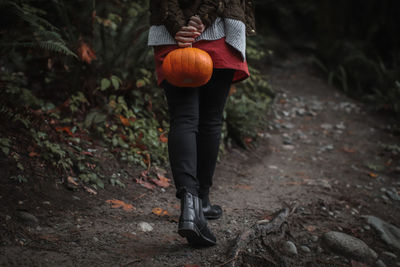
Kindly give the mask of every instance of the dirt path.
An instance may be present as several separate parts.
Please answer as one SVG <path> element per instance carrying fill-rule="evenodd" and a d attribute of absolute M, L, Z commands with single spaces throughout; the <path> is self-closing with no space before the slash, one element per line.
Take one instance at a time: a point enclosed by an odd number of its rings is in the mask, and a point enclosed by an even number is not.
<path fill-rule="evenodd" d="M 387 251 L 399 255 L 399 251 L 389 247 L 379 239 L 375 233 L 367 227 L 361 215 L 371 214 L 400 227 L 400 202 L 390 198 L 385 192 L 389 190 L 396 191 L 400 189 L 399 156 L 395 146 L 399 141 L 387 131 L 388 121 L 384 118 L 369 114 L 363 106 L 348 98 L 314 74 L 306 57 L 295 57 L 271 68 L 268 72 L 272 86 L 278 93 L 266 132 L 261 146 L 255 151 L 231 150 L 217 167 L 214 190 L 211 196 L 212 201 L 221 205 L 224 210 L 223 219 L 208 222 L 218 239 L 218 245 L 212 248 L 194 249 L 187 245 L 185 240 L 177 235 L 178 202 L 174 197 L 174 188 L 158 189 L 153 193 L 131 181 L 125 190 L 113 188 L 105 190 L 94 197 L 82 191 L 71 193 L 63 189 L 46 193 L 37 193 L 34 203 L 17 188 L 15 194 L 20 202 L 14 209 L 24 209 L 37 218 L 38 223 L 29 218 L 21 220 L 21 215 L 11 211 L 12 204 L 6 201 L 8 192 L 2 190 L 0 199 L 9 208 L 0 208 L 2 231 L 0 249 L 0 266 L 217 266 L 229 261 L 228 251 L 238 233 L 260 220 L 270 219 L 273 212 L 285 206 L 295 205 L 297 209 L 290 222 L 290 239 L 298 248 L 298 254 L 287 258 L 287 266 L 351 266 L 350 260 L 324 250 L 318 240 L 323 233 L 332 230 L 348 233 L 365 241 L 388 266 L 395 266 L 400 259 L 382 256 L 382 252 Z M 246 251 L 249 262 L 242 266 L 258 266 L 251 260 L 266 254 L 266 250 L 261 245 L 251 246 Z M 134 205 L 135 210 L 111 209 L 106 199 L 118 199 Z M 167 211 L 169 215 L 159 216 L 151 212 L 155 207 Z M 299 247 L 308 246 L 310 253 Z"/>

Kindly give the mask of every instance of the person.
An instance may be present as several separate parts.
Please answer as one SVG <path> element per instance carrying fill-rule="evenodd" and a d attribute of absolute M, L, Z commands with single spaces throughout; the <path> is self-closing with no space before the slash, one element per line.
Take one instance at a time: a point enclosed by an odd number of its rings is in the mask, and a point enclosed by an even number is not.
<path fill-rule="evenodd" d="M 157 79 L 157 84 L 164 89 L 167 100 L 170 117 L 170 130 L 168 136 L 168 147 L 169 159 L 173 178 L 176 189 L 176 197 L 181 201 L 181 211 L 178 228 L 178 233 L 187 239 L 189 244 L 194 245 L 210 246 L 216 244 L 216 238 L 207 225 L 207 219 L 218 219 L 222 214 L 222 208 L 218 205 L 211 205 L 209 195 L 217 159 L 222 125 L 223 110 L 227 99 L 231 84 L 248 78 L 249 74 L 246 58 L 246 35 L 255 34 L 255 26 L 252 0 L 150 0 L 150 27 L 148 39 L 148 45 L 154 47 L 154 51 Z M 213 61 L 213 73 L 211 79 L 206 85 L 196 88 L 182 88 L 171 85 L 165 79 L 161 66 L 166 55 L 173 50 L 191 46 L 199 48 L 209 53 Z"/>

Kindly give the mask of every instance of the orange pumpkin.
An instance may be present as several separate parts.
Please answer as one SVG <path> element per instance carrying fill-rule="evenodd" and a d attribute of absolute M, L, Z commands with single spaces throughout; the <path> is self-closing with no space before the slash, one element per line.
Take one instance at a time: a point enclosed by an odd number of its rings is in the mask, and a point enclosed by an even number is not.
<path fill-rule="evenodd" d="M 171 84 L 178 87 L 198 87 L 206 84 L 211 78 L 213 70 L 213 63 L 209 54 L 203 50 L 197 48 L 190 47 L 186 48 L 179 48 L 169 53 L 163 61 L 162 67 L 166 80 Z"/>

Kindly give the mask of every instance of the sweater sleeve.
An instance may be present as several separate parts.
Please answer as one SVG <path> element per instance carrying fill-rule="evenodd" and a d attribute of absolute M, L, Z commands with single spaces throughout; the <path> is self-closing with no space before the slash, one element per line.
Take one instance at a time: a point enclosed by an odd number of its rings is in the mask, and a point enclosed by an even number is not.
<path fill-rule="evenodd" d="M 198 9 L 197 15 L 199 15 L 199 16 L 206 28 L 210 27 L 214 22 L 218 16 L 218 13 L 222 10 L 223 6 L 223 4 L 222 0 L 217 1 L 213 0 L 205 0 L 201 2 L 203 2 Z"/>
<path fill-rule="evenodd" d="M 164 23 L 165 25 L 172 37 L 175 37 L 176 33 L 180 30 L 180 28 L 186 25 L 186 23 L 184 15 L 182 10 L 179 5 L 178 0 L 167 0 L 168 4 L 167 3 L 167 8 L 165 16 L 165 21 Z"/>

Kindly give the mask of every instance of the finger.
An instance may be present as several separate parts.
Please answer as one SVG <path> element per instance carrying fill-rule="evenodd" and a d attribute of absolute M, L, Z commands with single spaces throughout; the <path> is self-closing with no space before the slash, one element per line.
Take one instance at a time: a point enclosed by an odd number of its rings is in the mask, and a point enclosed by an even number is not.
<path fill-rule="evenodd" d="M 189 47 L 193 44 L 189 43 L 178 42 L 178 46 L 182 48 L 183 48 Z"/>
<path fill-rule="evenodd" d="M 179 37 L 179 36 L 175 38 L 176 41 L 184 43 L 192 43 L 194 42 L 194 38 Z"/>
<path fill-rule="evenodd" d="M 176 33 L 176 36 L 188 37 L 192 37 L 196 35 L 198 32 L 196 32 L 198 31 L 194 32 L 180 31 Z"/>
<path fill-rule="evenodd" d="M 198 24 L 202 24 L 202 19 L 201 21 L 200 17 L 196 16 L 192 16 L 190 19 L 190 21 L 192 21 Z"/>
<path fill-rule="evenodd" d="M 182 31 L 187 31 L 192 32 L 197 31 L 197 28 L 192 26 L 184 26 L 179 30 Z"/>
<path fill-rule="evenodd" d="M 189 21 L 188 25 L 191 26 L 195 27 L 198 31 L 201 27 L 201 24 L 198 23 L 194 21 Z"/>

